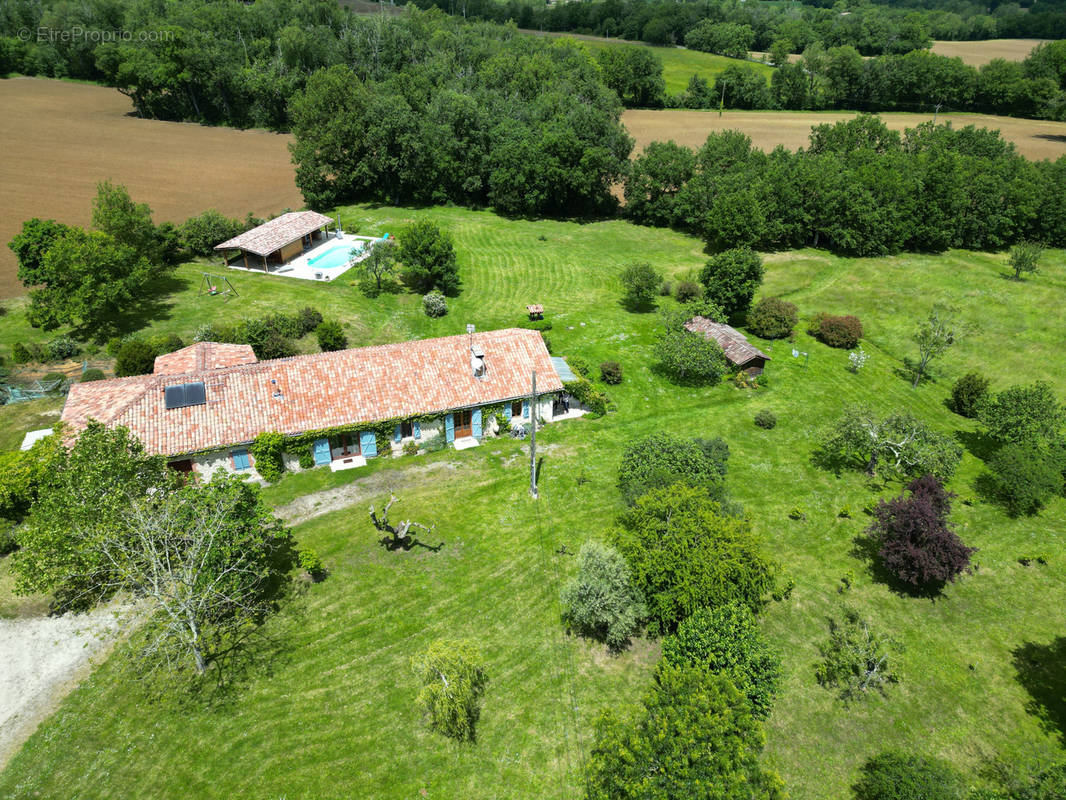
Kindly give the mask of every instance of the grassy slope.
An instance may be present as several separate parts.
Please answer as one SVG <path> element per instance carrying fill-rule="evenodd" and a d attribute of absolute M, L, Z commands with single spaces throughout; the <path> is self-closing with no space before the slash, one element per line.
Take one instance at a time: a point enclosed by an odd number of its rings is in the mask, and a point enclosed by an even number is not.
<path fill-rule="evenodd" d="M 1024 765 L 1062 756 L 1061 744 L 1026 709 L 1031 697 L 1020 684 L 1010 652 L 1025 643 L 1046 644 L 1063 633 L 1060 610 L 1066 600 L 1066 502 L 1058 500 L 1039 519 L 1012 521 L 985 504 L 957 505 L 955 517 L 963 537 L 978 548 L 980 569 L 934 602 L 897 595 L 871 579 L 850 548 L 865 519 L 858 511 L 880 491 L 855 474 L 837 478 L 812 467 L 808 458 L 817 429 L 847 401 L 867 402 L 885 410 L 907 406 L 945 431 L 974 429 L 942 406 L 951 380 L 969 368 L 983 368 L 1001 384 L 1044 377 L 1066 394 L 1066 374 L 1051 368 L 1064 332 L 1058 309 L 1066 299 L 1066 256 L 1053 251 L 1042 274 L 1021 285 L 1003 279 L 1003 256 L 960 253 L 852 261 L 807 251 L 769 256 L 765 293 L 788 295 L 805 315 L 821 309 L 857 313 L 867 325 L 870 363 L 860 376 L 846 372 L 846 356 L 799 335 L 796 347 L 812 354 L 807 370 L 789 356 L 790 343 L 775 344 L 767 389 L 755 396 L 727 386 L 678 390 L 649 370 L 656 315 L 629 315 L 617 305 L 619 267 L 642 258 L 676 277 L 702 264 L 699 242 L 679 234 L 612 223 L 511 222 L 485 213 L 437 208 L 423 212 L 448 226 L 456 236 L 467 289 L 444 320 L 426 320 L 413 297 L 392 295 L 369 302 L 349 287 L 238 275 L 239 299 L 195 298 L 195 267 L 178 273 L 189 290 L 175 298 L 158 327 L 187 336 L 199 320 L 313 303 L 348 322 L 353 345 L 458 331 L 470 320 L 485 329 L 515 322 L 527 302 L 542 301 L 556 326 L 549 334 L 558 353 L 621 361 L 627 380 L 611 390 L 619 411 L 603 419 L 547 427 L 541 502 L 529 502 L 518 444 L 495 441 L 475 450 L 373 465 L 374 498 L 395 489 L 405 515 L 436 521 L 445 546 L 440 552 L 387 553 L 375 544 L 361 502 L 298 526 L 298 538 L 319 550 L 333 574 L 273 624 L 292 641 L 268 669 L 255 669 L 239 697 L 207 710 L 148 703 L 112 660 L 70 697 L 0 776 L 0 795 L 68 795 L 72 786 L 92 787 L 92 796 L 409 797 L 426 788 L 428 797 L 573 797 L 593 718 L 600 705 L 637 697 L 656 649 L 645 642 L 617 659 L 565 635 L 558 623 L 558 586 L 575 561 L 554 552 L 599 534 L 620 507 L 612 476 L 625 440 L 655 430 L 724 435 L 731 444 L 730 484 L 797 585 L 791 600 L 768 607 L 765 628 L 784 656 L 786 683 L 768 727 L 768 756 L 797 798 L 844 797 L 862 759 L 888 744 L 928 750 L 971 770 L 996 756 Z M 486 650 L 492 675 L 477 747 L 456 747 L 422 731 L 414 709 L 408 659 L 437 636 L 470 636 Z M 902 681 L 888 696 L 847 710 L 812 680 L 817 645 L 839 600 L 838 579 L 850 570 L 857 576 L 848 600 L 905 644 Z M 895 374 L 915 318 L 936 299 L 950 299 L 983 328 L 941 365 L 941 380 L 914 391 Z M 318 487 L 365 479 L 365 473 L 313 473 L 285 478 L 268 496 L 279 504 Z M 410 211 L 356 208 L 342 218 L 366 232 L 395 231 Z M 980 464 L 969 453 L 952 488 L 968 497 Z M 0 320 L 0 348 L 24 333 L 14 312 Z M 751 417 L 762 406 L 776 410 L 780 423 L 772 432 L 753 427 Z M 1015 559 L 1037 551 L 1051 554 L 1048 566 L 1022 568 Z M 787 519 L 797 504 L 808 510 L 806 523 Z M 836 517 L 844 504 L 855 510 L 856 520 Z"/>
<path fill-rule="evenodd" d="M 765 64 L 726 57 L 684 48 L 649 46 L 661 60 L 663 65 L 663 73 L 667 95 L 679 94 L 685 91 L 692 75 L 696 74 L 703 78 L 713 87 L 715 78 L 729 66 L 737 65 L 753 69 L 760 74 L 769 82 L 773 68 Z M 581 43 L 595 51 L 603 47 L 642 46 L 638 44 L 601 42 L 582 39 Z"/>

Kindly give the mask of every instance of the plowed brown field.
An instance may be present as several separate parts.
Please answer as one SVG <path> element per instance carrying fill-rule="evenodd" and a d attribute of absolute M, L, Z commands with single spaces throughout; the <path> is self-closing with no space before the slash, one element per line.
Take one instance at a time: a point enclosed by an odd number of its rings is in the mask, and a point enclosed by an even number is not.
<path fill-rule="evenodd" d="M 1038 39 L 994 39 L 982 41 L 934 41 L 931 51 L 939 55 L 961 58 L 966 64 L 978 67 L 998 58 L 1010 61 L 1022 61 L 1035 46 L 1050 40 Z"/>
<path fill-rule="evenodd" d="M 142 120 L 132 116 L 132 102 L 115 90 L 99 86 L 33 78 L 0 79 L 0 141 L 3 145 L 0 175 L 0 297 L 10 297 L 24 292 L 17 280 L 14 257 L 7 245 L 27 218 L 38 216 L 87 226 L 97 182 L 108 179 L 127 186 L 133 199 L 151 205 L 155 221 L 178 222 L 212 207 L 230 216 L 242 217 L 249 212 L 262 216 L 288 208 L 303 208 L 287 148 L 290 137 L 263 131 L 243 131 L 192 124 Z"/>
<path fill-rule="evenodd" d="M 755 145 L 768 151 L 780 144 L 793 150 L 807 145 L 811 126 L 847 119 L 854 116 L 854 112 L 796 112 L 726 111 L 720 116 L 717 111 L 665 110 L 628 110 L 623 113 L 622 121 L 636 141 L 635 153 L 640 152 L 649 142 L 670 140 L 692 147 L 700 147 L 710 132 L 737 128 L 749 136 Z M 974 114 L 940 114 L 937 121 L 949 121 L 956 127 L 971 125 L 999 129 L 1006 139 L 1014 142 L 1022 154 L 1031 159 L 1055 159 L 1066 154 L 1066 123 Z M 901 130 L 932 119 L 932 114 L 887 113 L 880 115 L 891 129 Z"/>

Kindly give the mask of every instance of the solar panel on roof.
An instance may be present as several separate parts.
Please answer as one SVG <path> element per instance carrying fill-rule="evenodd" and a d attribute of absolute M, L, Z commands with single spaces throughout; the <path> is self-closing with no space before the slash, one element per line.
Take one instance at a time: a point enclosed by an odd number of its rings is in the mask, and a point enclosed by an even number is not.
<path fill-rule="evenodd" d="M 178 385 L 168 386 L 165 389 L 165 405 L 166 409 L 172 409 L 184 407 L 185 403 L 185 387 L 183 383 Z"/>
<path fill-rule="evenodd" d="M 166 387 L 164 395 L 166 410 L 205 404 L 207 399 L 203 381 L 185 384 L 179 384 Z"/>
<path fill-rule="evenodd" d="M 206 404 L 206 399 L 205 387 L 203 382 L 185 383 L 185 405 L 188 406 Z"/>

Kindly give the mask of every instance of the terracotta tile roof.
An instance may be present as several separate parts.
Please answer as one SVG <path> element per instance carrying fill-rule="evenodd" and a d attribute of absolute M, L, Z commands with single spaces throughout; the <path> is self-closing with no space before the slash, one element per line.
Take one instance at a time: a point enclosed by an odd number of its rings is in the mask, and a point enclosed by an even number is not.
<path fill-rule="evenodd" d="M 312 211 L 289 212 L 215 246 L 214 250 L 238 249 L 262 256 L 267 256 L 284 246 L 334 221 L 332 218 Z"/>
<path fill-rule="evenodd" d="M 155 374 L 72 385 L 61 418 L 77 432 L 91 417 L 112 426 L 123 425 L 140 438 L 148 452 L 170 456 L 250 442 L 260 433 L 269 431 L 296 434 L 327 428 L 452 410 L 518 399 L 528 393 L 531 369 L 537 369 L 538 392 L 546 394 L 563 389 L 540 333 L 522 328 L 473 333 L 471 342 L 483 350 L 488 373 L 480 381 L 472 375 L 470 352 L 471 337 L 462 335 L 263 361 L 172 375 Z M 169 385 L 201 381 L 205 384 L 207 404 L 167 410 L 164 406 L 164 388 Z"/>
<path fill-rule="evenodd" d="M 713 338 L 722 348 L 728 360 L 736 366 L 742 366 L 754 359 L 759 358 L 769 361 L 770 357 L 757 348 L 750 344 L 744 335 L 728 325 L 716 322 L 705 317 L 697 316 L 685 323 L 685 327 L 690 331 L 702 333 L 709 338 Z"/>
<path fill-rule="evenodd" d="M 155 358 L 153 375 L 171 375 L 215 369 L 249 363 L 254 363 L 257 359 L 251 346 L 247 345 L 201 342 Z"/>

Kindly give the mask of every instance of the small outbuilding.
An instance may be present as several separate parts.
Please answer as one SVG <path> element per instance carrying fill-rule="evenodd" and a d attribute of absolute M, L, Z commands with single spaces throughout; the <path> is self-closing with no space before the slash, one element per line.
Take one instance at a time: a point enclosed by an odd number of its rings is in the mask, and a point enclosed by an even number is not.
<path fill-rule="evenodd" d="M 273 266 L 281 266 L 328 237 L 327 227 L 335 222 L 333 218 L 311 211 L 286 213 L 215 246 L 214 250 L 223 252 L 225 265 L 229 265 L 243 258 L 243 266 L 248 269 L 261 267 L 266 273 Z"/>
<path fill-rule="evenodd" d="M 526 306 L 527 313 L 531 321 L 539 320 L 543 319 L 543 314 L 544 310 L 542 304 L 531 304 Z"/>
<path fill-rule="evenodd" d="M 715 340 L 723 350 L 728 361 L 736 367 L 752 375 L 757 375 L 763 372 L 767 361 L 771 360 L 770 357 L 750 343 L 743 334 L 726 324 L 716 322 L 706 317 L 698 316 L 685 323 L 686 329 L 692 332 L 703 334 L 706 338 Z"/>

